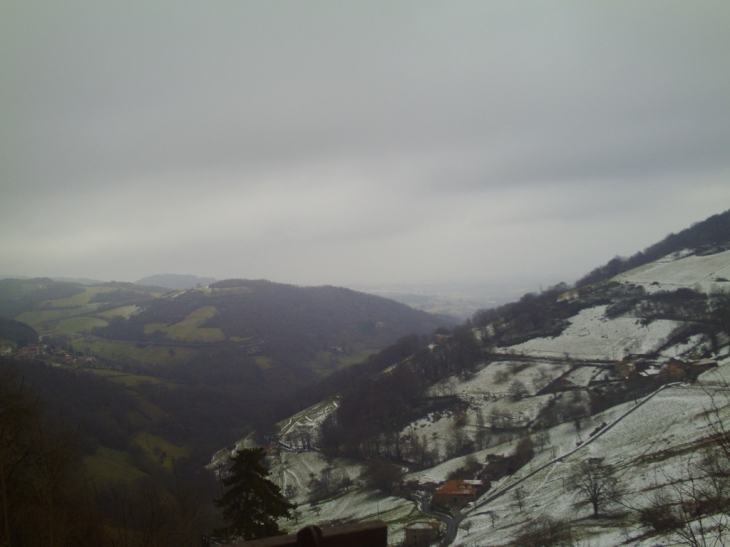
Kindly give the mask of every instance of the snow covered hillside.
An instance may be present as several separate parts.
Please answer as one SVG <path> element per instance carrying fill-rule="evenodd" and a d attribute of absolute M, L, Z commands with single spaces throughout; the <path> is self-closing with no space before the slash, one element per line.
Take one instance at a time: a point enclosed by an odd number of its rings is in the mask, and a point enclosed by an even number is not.
<path fill-rule="evenodd" d="M 684 287 L 697 289 L 707 293 L 713 290 L 730 290 L 730 250 L 718 253 L 705 256 L 700 256 L 684 253 L 675 253 L 660 260 L 621 274 L 614 279 L 621 282 L 644 286 L 648 291 L 655 292 L 661 290 L 673 290 Z"/>
<path fill-rule="evenodd" d="M 719 379 L 723 385 L 730 377 L 730 359 L 725 359 L 719 369 L 705 373 L 696 384 L 671 385 L 637 402 L 626 403 L 594 416 L 585 424 L 584 431 L 604 422 L 608 424 L 603 433 L 590 438 L 578 434 L 571 424 L 563 424 L 549 430 L 553 452 L 545 450 L 539 453 L 530 464 L 499 484 L 467 510 L 465 522 L 472 522 L 471 526 L 462 524 L 455 544 L 499 545 L 508 543 L 527 521 L 543 516 L 571 521 L 585 544 L 597 547 L 611 547 L 624 544 L 645 547 L 668 544 L 655 537 L 647 537 L 633 509 L 649 506 L 656 494 L 657 486 L 662 486 L 681 476 L 698 443 L 712 433 L 708 428 L 707 410 L 716 405 L 720 407 L 720 418 L 727 423 L 730 419 L 730 395 L 726 388 L 717 388 Z M 610 509 L 611 519 L 591 519 L 590 509 L 576 510 L 578 494 L 564 487 L 574 465 L 589 458 L 599 458 L 616 469 L 618 480 L 627 493 L 620 503 Z M 523 509 L 519 510 L 515 492 L 519 487 L 524 494 Z"/>
<path fill-rule="evenodd" d="M 595 360 L 619 360 L 628 354 L 648 354 L 660 347 L 678 326 L 677 321 L 657 320 L 647 325 L 642 325 L 638 319 L 627 317 L 607 318 L 605 313 L 607 305 L 582 310 L 577 316 L 569 320 L 571 324 L 561 335 L 555 338 L 537 338 L 505 349 L 519 355 L 560 357 Z"/>
<path fill-rule="evenodd" d="M 555 297 L 576 311 L 516 337 L 507 330 L 511 326 L 500 316 L 472 331 L 482 345 L 480 360 L 467 369 L 429 384 L 422 397 L 439 403 L 399 426 L 382 445 L 384 456 L 396 462 L 405 471 L 398 497 L 368 490 L 361 478 L 364 462 L 321 454 L 319 426 L 338 409 L 338 399 L 328 399 L 279 423 L 279 438 L 269 447 L 271 476 L 298 507 L 295 520 L 280 523 L 291 532 L 306 524 L 328 524 L 380 518 L 389 523 L 389 542 L 395 546 L 403 541 L 405 524 L 418 520 L 443 520 L 442 545 L 511 545 L 531 521 L 568 523 L 582 545 L 597 547 L 624 545 L 647 547 L 672 544 L 676 537 L 651 534 L 639 513 L 687 479 L 686 474 L 703 457 L 698 450 L 707 445 L 713 419 L 730 427 L 730 341 L 722 313 L 730 288 L 730 251 L 704 256 L 689 252 L 677 253 L 590 287 L 570 290 Z M 619 503 L 606 504 L 599 518 L 594 518 L 590 509 L 577 506 L 581 496 L 569 484 L 581 461 L 610 467 L 625 494 Z M 451 478 L 468 474 L 491 478 L 491 489 L 458 513 L 451 515 L 430 511 L 424 503 L 438 485 Z M 534 456 L 513 474 L 496 473 L 487 464 L 514 453 L 527 435 L 533 440 Z M 500 331 L 521 341 L 511 344 L 491 343 Z M 324 480 L 335 485 L 324 494 L 313 495 L 315 485 Z M 394 374 L 395 365 L 380 372 L 380 376 Z M 444 336 L 427 350 L 435 354 Z"/>

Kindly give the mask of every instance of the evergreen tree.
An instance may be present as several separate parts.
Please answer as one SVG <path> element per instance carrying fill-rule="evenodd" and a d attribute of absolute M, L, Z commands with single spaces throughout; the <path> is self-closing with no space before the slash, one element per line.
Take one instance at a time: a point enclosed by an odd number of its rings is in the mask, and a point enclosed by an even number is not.
<path fill-rule="evenodd" d="M 223 509 L 223 517 L 228 526 L 220 532 L 247 540 L 279 535 L 279 529 L 276 519 L 280 517 L 292 518 L 290 511 L 294 506 L 283 497 L 279 487 L 266 478 L 270 473 L 261 463 L 265 455 L 264 449 L 260 448 L 242 449 L 233 457 L 229 474 L 222 482 L 228 489 L 220 499 L 215 501 L 216 506 Z"/>

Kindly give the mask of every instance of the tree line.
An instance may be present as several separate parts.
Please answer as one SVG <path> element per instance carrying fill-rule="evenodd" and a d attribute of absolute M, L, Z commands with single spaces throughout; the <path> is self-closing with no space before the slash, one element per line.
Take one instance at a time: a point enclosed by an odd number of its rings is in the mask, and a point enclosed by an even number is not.
<path fill-rule="evenodd" d="M 0 545 L 32 547 L 198 547 L 202 538 L 217 534 L 217 538 L 233 541 L 279 534 L 276 517 L 289 517 L 291 505 L 283 498 L 277 486 L 267 480 L 263 449 L 241 451 L 229 461 L 218 485 L 212 475 L 198 468 L 196 473 L 185 473 L 183 460 L 174 462 L 172 472 L 153 467 L 145 477 L 135 481 L 99 483 L 85 471 L 83 459 L 90 449 L 82 437 L 88 437 L 90 424 L 80 422 L 83 416 L 76 414 L 58 415 L 56 404 L 41 399 L 12 362 L 1 360 L 0 366 Z M 55 387 L 67 390 L 69 396 L 83 395 L 68 381 Z M 114 395 L 113 390 L 99 386 L 102 392 L 89 397 L 107 397 Z M 125 402 L 117 395 L 107 403 L 113 407 Z M 129 411 L 128 400 L 121 413 Z M 121 425 L 133 427 L 129 422 Z"/>
<path fill-rule="evenodd" d="M 703 221 L 694 224 L 689 228 L 683 230 L 676 234 L 670 234 L 661 241 L 640 251 L 628 258 L 624 258 L 616 256 L 604 265 L 593 270 L 578 280 L 575 285 L 579 287 L 608 279 L 629 270 L 657 260 L 672 253 L 687 249 L 694 249 L 725 245 L 730 239 L 730 210 L 710 217 Z"/>

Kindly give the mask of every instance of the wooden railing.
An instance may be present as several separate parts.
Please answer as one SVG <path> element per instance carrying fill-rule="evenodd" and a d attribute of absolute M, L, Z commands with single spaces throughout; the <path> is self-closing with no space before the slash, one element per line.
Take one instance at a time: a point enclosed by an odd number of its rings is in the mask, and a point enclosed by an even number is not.
<path fill-rule="evenodd" d="M 302 529 L 296 534 L 275 537 L 232 544 L 231 547 L 387 547 L 387 525 L 380 520 L 321 528 L 317 526 L 309 526 Z"/>

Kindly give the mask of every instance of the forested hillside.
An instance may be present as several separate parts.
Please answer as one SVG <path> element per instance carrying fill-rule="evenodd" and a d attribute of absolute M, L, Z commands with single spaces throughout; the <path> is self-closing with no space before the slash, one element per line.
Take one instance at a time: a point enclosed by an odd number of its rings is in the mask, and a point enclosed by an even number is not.
<path fill-rule="evenodd" d="M 80 426 L 82 450 L 91 468 L 101 479 L 140 478 L 170 467 L 173 457 L 180 469 L 201 469 L 214 451 L 255 429 L 265 430 L 293 403 L 294 392 L 362 361 L 406 334 L 433 332 L 440 319 L 379 297 L 333 287 L 298 287 L 262 281 L 230 280 L 191 290 L 172 291 L 159 287 L 117 282 L 85 286 L 39 278 L 0 281 L 0 312 L 14 318 L 0 318 L 0 344 L 18 363 L 23 374 L 52 409 L 52 413 Z"/>

